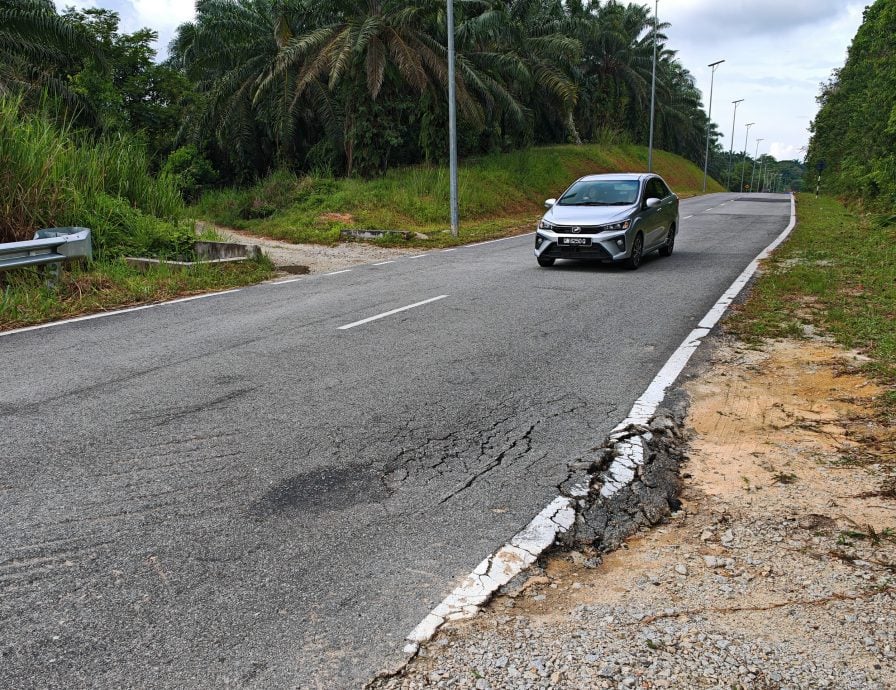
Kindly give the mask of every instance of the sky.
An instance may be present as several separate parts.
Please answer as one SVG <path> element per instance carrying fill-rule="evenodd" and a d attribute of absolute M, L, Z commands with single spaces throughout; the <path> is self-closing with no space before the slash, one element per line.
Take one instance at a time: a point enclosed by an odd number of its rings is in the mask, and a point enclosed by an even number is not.
<path fill-rule="evenodd" d="M 861 22 L 864 6 L 872 0 L 658 0 L 658 20 L 672 24 L 667 32 L 669 47 L 678 51 L 678 58 L 694 76 L 708 108 L 711 76 L 710 63 L 724 59 L 715 72 L 713 84 L 712 117 L 721 132 L 723 149 L 730 149 L 735 99 L 744 99 L 737 108 L 734 124 L 733 150 L 743 152 L 748 123 L 755 123 L 749 130 L 746 149 L 751 155 L 768 153 L 780 160 L 801 159 L 809 139 L 808 125 L 817 111 L 816 97 L 821 83 L 846 61 L 846 51 Z M 161 54 L 179 24 L 193 18 L 194 6 L 192 0 L 56 0 L 56 5 L 99 6 L 117 11 L 121 17 L 121 29 L 127 33 L 146 26 L 159 32 Z M 641 0 L 635 4 L 654 5 L 654 0 Z"/>

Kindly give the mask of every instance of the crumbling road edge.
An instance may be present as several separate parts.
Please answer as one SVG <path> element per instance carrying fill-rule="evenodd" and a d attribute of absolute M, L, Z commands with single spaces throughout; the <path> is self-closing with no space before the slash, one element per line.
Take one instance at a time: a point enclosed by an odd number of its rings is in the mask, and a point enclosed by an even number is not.
<path fill-rule="evenodd" d="M 373 687 L 380 680 L 398 675 L 403 667 L 417 655 L 421 645 L 434 637 L 439 628 L 448 621 L 471 618 L 503 586 L 535 562 L 539 556 L 557 541 L 567 544 L 591 543 L 605 550 L 613 548 L 642 525 L 653 524 L 669 513 L 677 498 L 680 427 L 683 410 L 658 410 L 669 390 L 702 342 L 757 271 L 760 263 L 789 236 L 796 224 L 795 199 L 792 195 L 790 221 L 785 230 L 750 263 L 673 353 L 644 392 L 635 402 L 628 416 L 614 428 L 605 442 L 596 461 L 578 468 L 560 488 L 561 493 L 509 542 L 481 562 L 458 587 L 427 615 L 406 638 L 405 659 L 397 668 L 383 670 L 367 687 Z"/>

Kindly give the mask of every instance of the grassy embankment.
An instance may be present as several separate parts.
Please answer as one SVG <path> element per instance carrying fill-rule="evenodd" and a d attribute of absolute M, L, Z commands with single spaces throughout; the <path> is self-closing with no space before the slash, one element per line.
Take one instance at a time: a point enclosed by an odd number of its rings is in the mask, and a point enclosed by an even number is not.
<path fill-rule="evenodd" d="M 190 254 L 195 239 L 192 222 L 186 219 L 181 197 L 172 178 L 151 176 L 146 155 L 138 142 L 123 138 L 91 142 L 46 114 L 25 113 L 15 99 L 0 98 L 0 242 L 30 240 L 37 228 L 80 226 L 91 228 L 95 261 L 84 267 L 67 265 L 56 288 L 47 288 L 42 272 L 36 269 L 18 269 L 0 273 L 0 330 L 125 306 L 232 287 L 260 281 L 272 273 L 268 261 L 221 267 L 204 266 L 181 274 L 164 267 L 141 273 L 120 261 L 124 255 L 167 257 Z"/>
<path fill-rule="evenodd" d="M 646 169 L 647 148 L 609 143 L 578 146 L 552 146 L 466 160 L 459 169 L 460 238 L 452 239 L 448 230 L 448 175 L 446 167 L 418 166 L 390 170 L 384 177 L 372 180 L 318 178 L 311 176 L 300 179 L 282 172 L 249 189 L 215 191 L 203 197 L 194 209 L 196 217 L 262 236 L 294 242 L 336 243 L 343 228 L 416 231 L 430 238 L 404 241 L 395 236 L 386 238 L 383 243 L 404 246 L 444 246 L 499 237 L 530 230 L 543 212 L 544 198 L 559 195 L 571 181 L 584 174 Z M 655 168 L 680 196 L 693 196 L 702 190 L 702 169 L 679 157 L 662 151 L 654 151 Z M 708 180 L 708 192 L 723 191 L 715 181 Z"/>
<path fill-rule="evenodd" d="M 804 337 L 804 325 L 808 324 L 848 348 L 858 349 L 870 358 L 867 370 L 890 390 L 883 402 L 889 414 L 896 412 L 896 255 L 896 216 L 866 214 L 851 210 L 832 198 L 800 194 L 797 203 L 798 223 L 792 235 L 767 262 L 748 299 L 725 324 L 727 329 L 747 340 L 784 337 Z"/>

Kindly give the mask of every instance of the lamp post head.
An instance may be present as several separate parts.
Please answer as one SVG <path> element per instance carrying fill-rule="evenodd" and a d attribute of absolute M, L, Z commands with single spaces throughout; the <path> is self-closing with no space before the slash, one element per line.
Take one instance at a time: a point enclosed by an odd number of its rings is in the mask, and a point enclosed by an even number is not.
<path fill-rule="evenodd" d="M 725 59 L 722 59 L 712 63 L 706 66 L 713 68 L 714 69 L 720 64 L 725 62 Z"/>

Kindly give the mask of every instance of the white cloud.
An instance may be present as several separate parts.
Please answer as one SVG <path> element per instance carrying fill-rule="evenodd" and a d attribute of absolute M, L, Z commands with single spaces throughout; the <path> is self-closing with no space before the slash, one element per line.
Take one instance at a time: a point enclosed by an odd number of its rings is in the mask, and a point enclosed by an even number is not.
<path fill-rule="evenodd" d="M 189 0 L 131 0 L 137 19 L 145 25 L 155 29 L 173 29 L 185 22 L 192 20 L 195 14 L 195 4 Z"/>
<path fill-rule="evenodd" d="M 754 122 L 746 149 L 753 155 L 757 138 L 762 138 L 760 153 L 769 152 L 774 141 L 778 154 L 790 159 L 802 157 L 800 150 L 809 140 L 808 124 L 818 110 L 815 100 L 820 83 L 828 79 L 833 69 L 841 67 L 846 59 L 847 49 L 861 22 L 865 0 L 658 0 L 659 20 L 672 24 L 667 31 L 670 46 L 694 76 L 708 106 L 711 72 L 707 64 L 724 58 L 715 75 L 712 117 L 723 133 L 722 148 L 729 150 L 733 112 L 732 100 L 745 99 L 738 108 L 734 136 L 734 151 L 743 150 L 746 123 Z M 648 0 L 628 0 L 632 3 L 654 5 Z"/>
<path fill-rule="evenodd" d="M 848 0 L 659 0 L 659 16 L 662 21 L 667 21 L 669 16 L 676 16 L 686 32 L 705 41 L 720 43 L 738 37 L 787 33 L 801 27 L 830 22 L 842 14 L 850 4 Z"/>
<path fill-rule="evenodd" d="M 786 144 L 779 142 L 772 142 L 769 148 L 769 152 L 776 160 L 787 160 L 802 159 L 804 156 L 804 152 L 797 146 L 790 144 Z"/>

